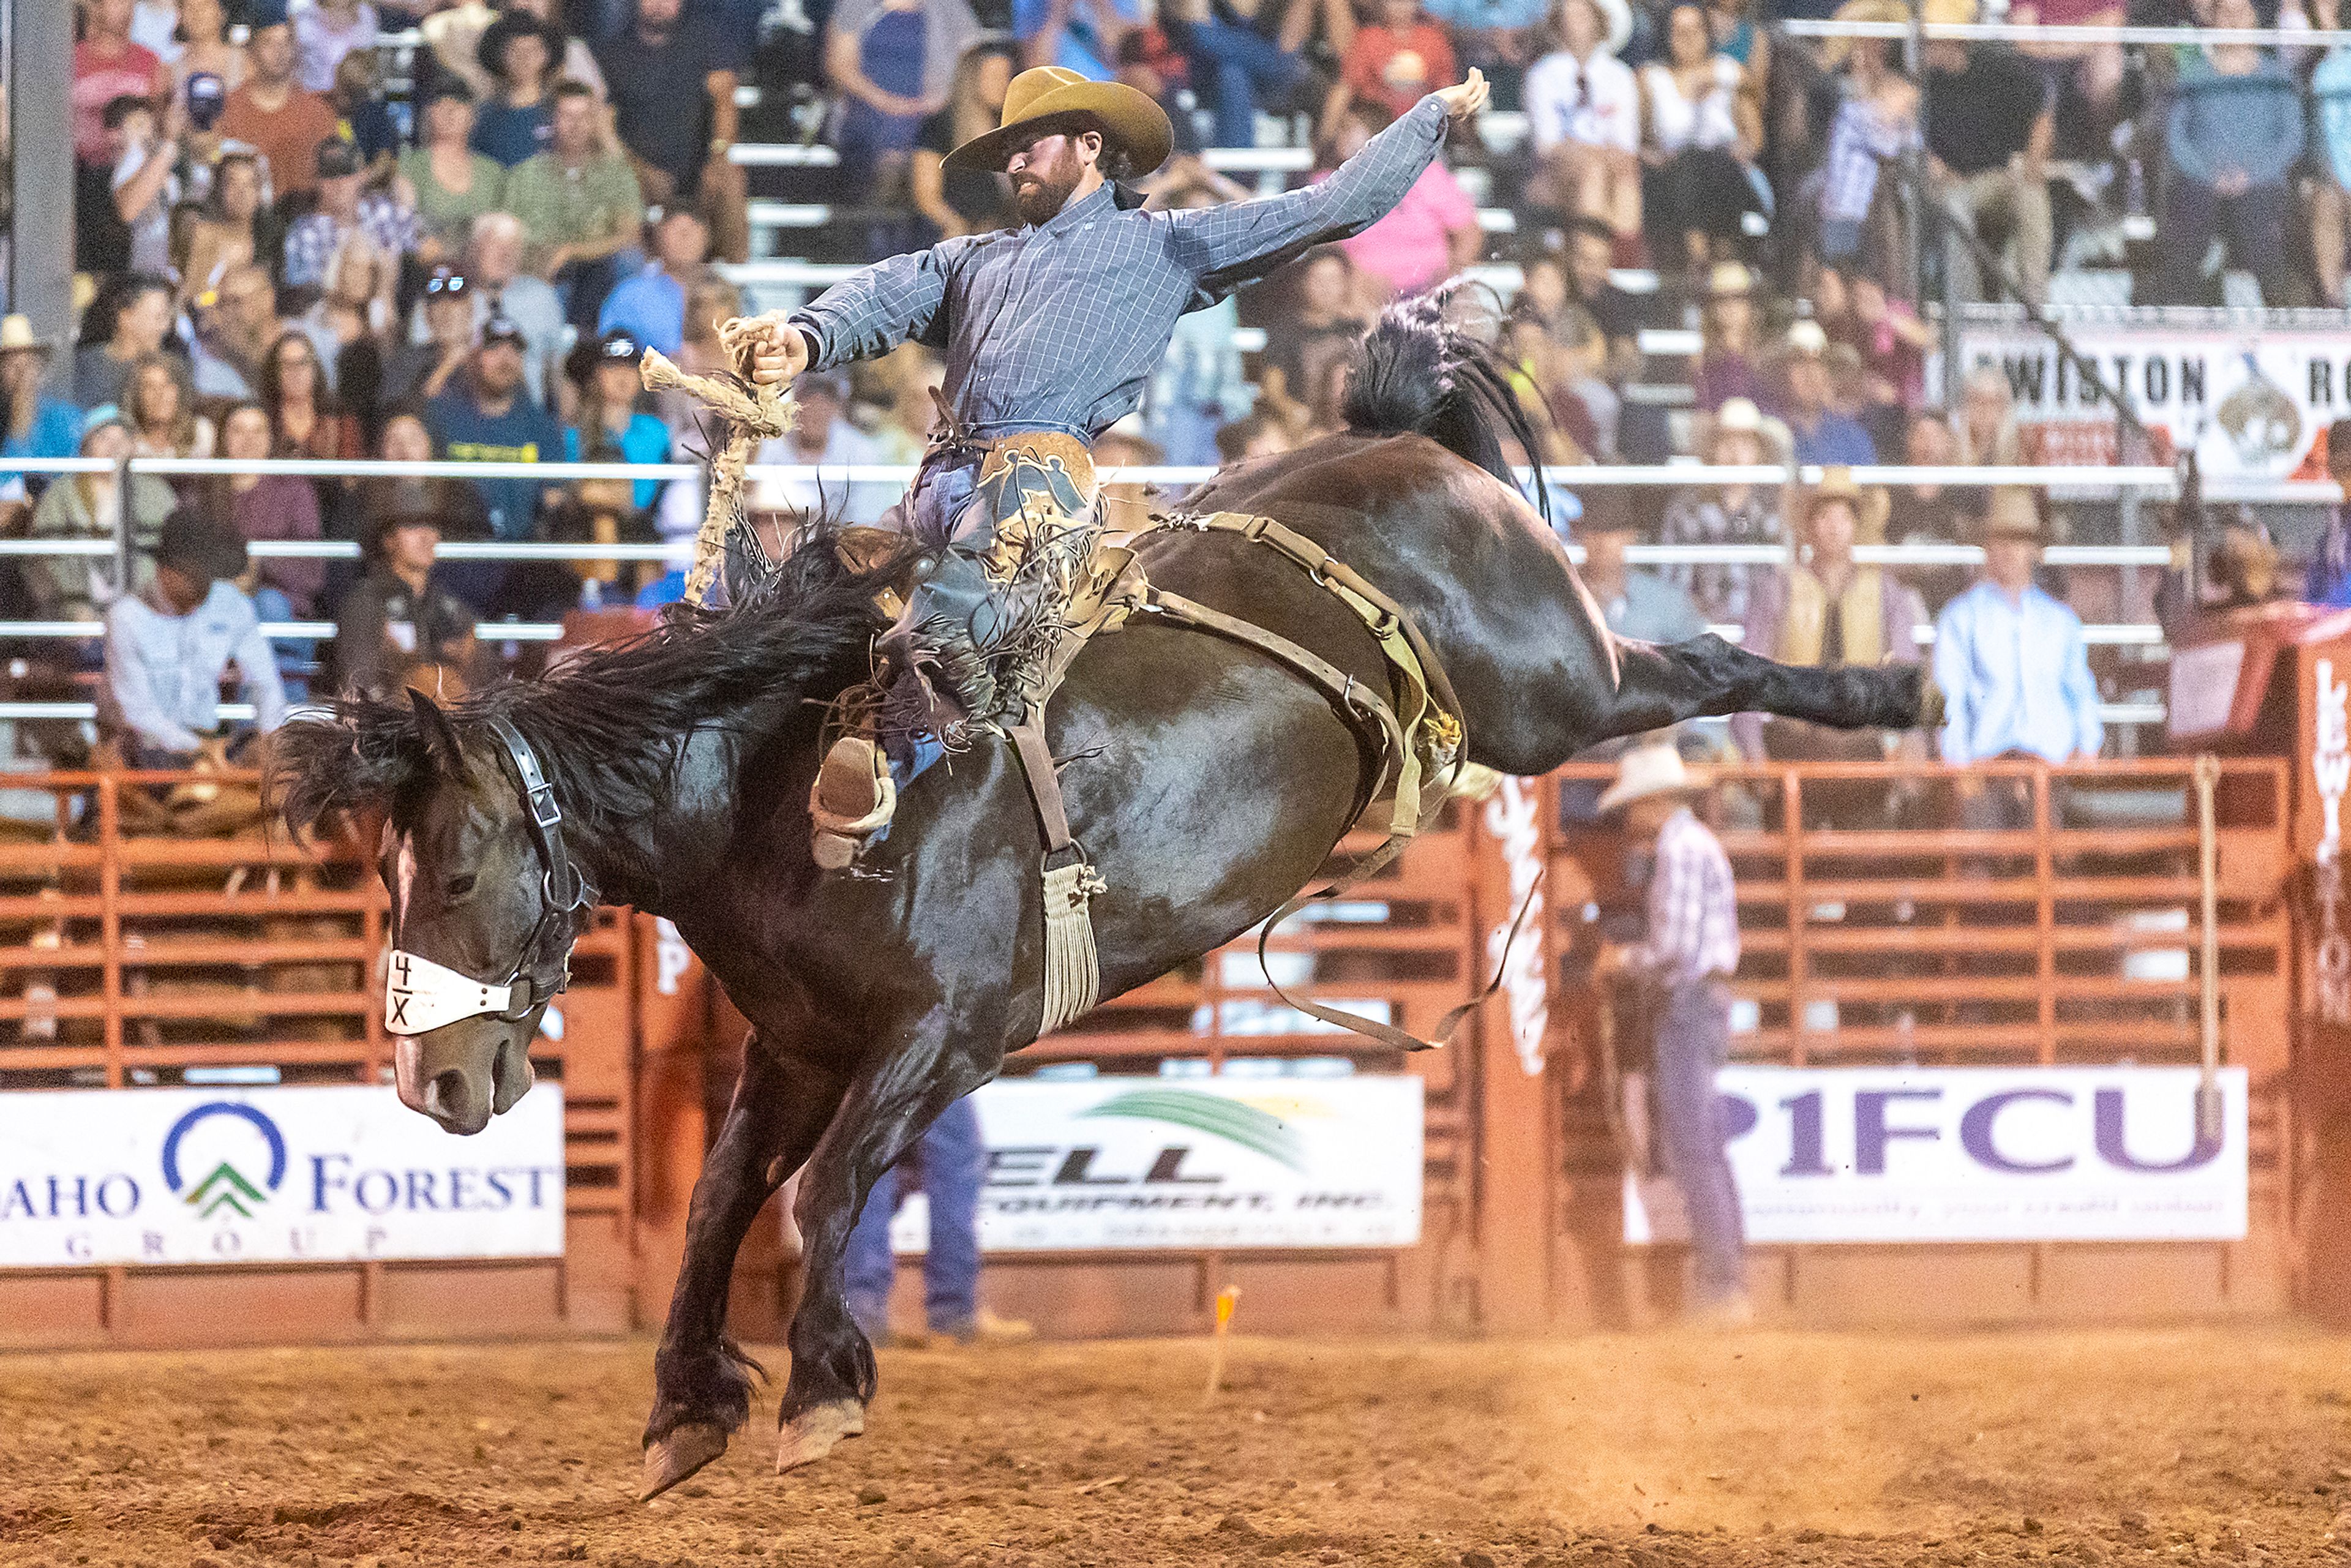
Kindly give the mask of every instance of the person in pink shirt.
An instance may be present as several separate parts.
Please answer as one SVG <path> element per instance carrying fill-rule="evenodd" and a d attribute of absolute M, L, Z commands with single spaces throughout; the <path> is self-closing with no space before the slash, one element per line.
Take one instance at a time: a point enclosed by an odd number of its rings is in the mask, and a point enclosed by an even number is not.
<path fill-rule="evenodd" d="M 1340 78 L 1327 99 L 1322 121 L 1325 137 L 1334 133 L 1350 103 L 1367 102 L 1379 106 L 1390 120 L 1407 112 L 1426 92 L 1458 82 L 1458 69 L 1450 42 L 1444 29 L 1422 15 L 1417 0 L 1377 0 L 1374 21 L 1359 28 L 1343 54 Z"/>
<path fill-rule="evenodd" d="M 158 56 L 130 38 L 135 0 L 90 0 L 85 10 L 85 37 L 75 45 L 70 98 L 76 159 L 92 164 L 108 160 L 108 136 L 102 121 L 106 106 L 118 97 L 128 96 L 161 99 L 169 90 L 169 76 Z"/>
<path fill-rule="evenodd" d="M 1382 281 L 1393 297 L 1422 292 L 1478 261 L 1483 243 L 1475 205 L 1441 158 L 1429 163 L 1394 210 L 1364 232 L 1339 243 L 1357 269 Z M 1386 110 L 1368 100 L 1358 100 L 1342 112 L 1317 161 L 1325 172 L 1352 155 L 1391 121 Z"/>

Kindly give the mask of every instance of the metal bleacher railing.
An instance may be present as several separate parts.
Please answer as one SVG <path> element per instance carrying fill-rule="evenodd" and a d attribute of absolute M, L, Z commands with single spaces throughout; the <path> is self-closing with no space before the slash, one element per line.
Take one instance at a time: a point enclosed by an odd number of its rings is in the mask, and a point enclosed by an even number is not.
<path fill-rule="evenodd" d="M 532 478 L 553 486 L 589 478 L 700 482 L 704 470 L 693 464 L 423 462 L 132 458 L 115 464 L 87 458 L 0 460 L 0 473 L 57 476 L 104 472 L 184 479 L 246 473 L 357 479 L 398 477 Z M 2179 481 L 2166 467 L 1877 467 L 1853 471 L 1862 485 L 2032 486 L 2063 501 L 2130 494 L 2154 501 L 2177 497 Z M 1818 482 L 1820 469 L 1771 465 L 1728 468 L 1679 463 L 1650 466 L 1561 466 L 1544 470 L 1549 485 L 1570 491 L 1590 487 L 1695 488 L 1734 484 L 1770 486 Z M 440 549 L 450 560 L 681 562 L 691 540 L 682 538 L 657 543 L 619 544 L 449 540 Z M 131 542 L 118 515 L 111 537 L 0 538 L 0 558 L 76 557 L 111 560 L 116 582 L 129 581 Z M 811 486 L 831 495 L 852 485 L 906 484 L 914 471 L 906 465 L 760 465 L 747 470 L 754 487 L 769 481 Z M 1792 557 L 1786 545 L 1639 545 L 1626 552 L 1634 565 L 1732 564 L 1786 565 Z M 2052 568 L 2162 570 L 2173 563 L 2169 546 L 2142 545 L 2050 545 L 2044 558 Z M 1855 553 L 1864 563 L 1917 568 L 1979 565 L 1983 550 L 1973 544 L 1862 545 Z M 2211 498 L 2277 504 L 2336 504 L 2342 493 L 2333 485 L 2268 482 L 2208 486 Z M 1171 500 L 1215 475 L 1212 467 L 1161 465 L 1104 468 L 1101 476 L 1109 487 L 1146 486 Z M 2133 650 L 2139 658 L 2159 657 L 2165 634 L 2154 622 L 2120 622 L 2088 625 L 2085 638 L 2092 646 Z M 255 559 L 358 559 L 355 540 L 255 540 L 249 548 Z M 35 642 L 97 639 L 103 627 L 91 621 L 0 621 L 0 638 Z M 553 643 L 564 635 L 558 622 L 500 622 L 484 625 L 485 638 L 500 643 Z M 69 702 L 0 702 L 0 719 L 89 717 L 92 705 Z M 2106 705 L 2108 722 L 2125 725 L 2161 722 L 2161 705 L 2137 699 Z M 335 633 L 331 621 L 266 622 L 265 634 L 279 639 L 324 639 Z M 1570 558 L 1582 560 L 1582 548 L 1570 542 Z M 1716 630 L 1734 638 L 1740 629 L 1723 625 Z M 246 716 L 231 705 L 224 716 Z"/>

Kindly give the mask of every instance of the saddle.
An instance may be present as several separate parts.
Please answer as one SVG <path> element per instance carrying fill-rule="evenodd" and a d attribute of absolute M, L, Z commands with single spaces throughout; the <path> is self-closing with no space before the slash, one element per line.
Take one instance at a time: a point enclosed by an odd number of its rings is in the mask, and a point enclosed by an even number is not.
<path fill-rule="evenodd" d="M 1042 1033 L 1060 1029 L 1092 1009 L 1099 997 L 1099 970 L 1089 911 L 1091 898 L 1108 887 L 1071 833 L 1043 723 L 1050 699 L 1088 643 L 1146 615 L 1243 643 L 1276 661 L 1321 691 L 1355 731 L 1366 757 L 1354 815 L 1384 818 L 1387 836 L 1374 852 L 1287 902 L 1259 928 L 1260 966 L 1273 928 L 1311 901 L 1340 895 L 1384 870 L 1434 818 L 1467 768 L 1460 705 L 1432 647 L 1402 606 L 1308 537 L 1273 518 L 1239 513 L 1153 513 L 1144 527 L 1104 531 L 1075 579 L 1059 638 L 1024 708 L 1001 728 L 1019 758 L 1044 840 L 1045 1000 Z M 1218 532 L 1266 548 L 1345 606 L 1374 637 L 1388 667 L 1386 691 L 1377 690 L 1286 636 L 1151 583 L 1140 549 L 1155 534 L 1176 531 Z M 1392 1025 L 1295 996 L 1267 973 L 1268 983 L 1287 1005 L 1308 1016 L 1405 1051 L 1439 1045 L 1493 988 L 1452 1010 L 1426 1040 Z M 877 566 L 904 542 L 882 530 L 845 529 L 835 547 L 851 566 Z"/>

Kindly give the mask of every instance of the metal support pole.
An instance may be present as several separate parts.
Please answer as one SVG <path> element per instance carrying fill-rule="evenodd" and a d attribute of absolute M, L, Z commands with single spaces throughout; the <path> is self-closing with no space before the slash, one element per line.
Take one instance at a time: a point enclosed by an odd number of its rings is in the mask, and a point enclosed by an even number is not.
<path fill-rule="evenodd" d="M 131 592 L 135 580 L 131 559 L 132 546 L 130 494 L 132 478 L 130 467 L 131 458 L 128 454 L 117 463 L 110 521 L 115 545 L 112 565 L 115 590 L 118 595 Z"/>
<path fill-rule="evenodd" d="M 7 5 L 10 218 L 7 257 L 8 310 L 28 316 L 36 336 L 63 343 L 72 337 L 72 201 L 74 172 L 71 139 L 61 131 L 70 124 L 74 6 L 53 0 L 12 1 Z M 51 384 L 61 389 L 70 377 L 70 354 L 51 356 Z"/>
<path fill-rule="evenodd" d="M 1929 223 L 1925 208 L 1936 199 L 1927 176 L 1924 145 L 1928 124 L 1923 61 L 1924 39 L 1923 0 L 1908 0 L 1908 29 L 1904 39 L 1905 71 L 1918 89 L 1918 132 L 1903 154 L 1905 168 L 1904 185 L 1913 197 L 1914 210 L 1906 230 L 1905 265 L 1910 301 L 1923 312 L 1925 298 L 1926 236 Z M 1947 310 L 1949 292 L 1946 287 Z"/>

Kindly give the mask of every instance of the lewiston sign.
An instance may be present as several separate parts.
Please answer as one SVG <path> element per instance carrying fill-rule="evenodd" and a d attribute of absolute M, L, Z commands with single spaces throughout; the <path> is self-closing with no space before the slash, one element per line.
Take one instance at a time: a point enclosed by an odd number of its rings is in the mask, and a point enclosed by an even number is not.
<path fill-rule="evenodd" d="M 564 1242 L 564 1155 L 560 1086 L 542 1083 L 478 1136 L 456 1138 L 401 1104 L 392 1088 L 356 1086 L 47 1092 L 0 1094 L 0 1268 L 327 1261 L 561 1255 Z"/>

